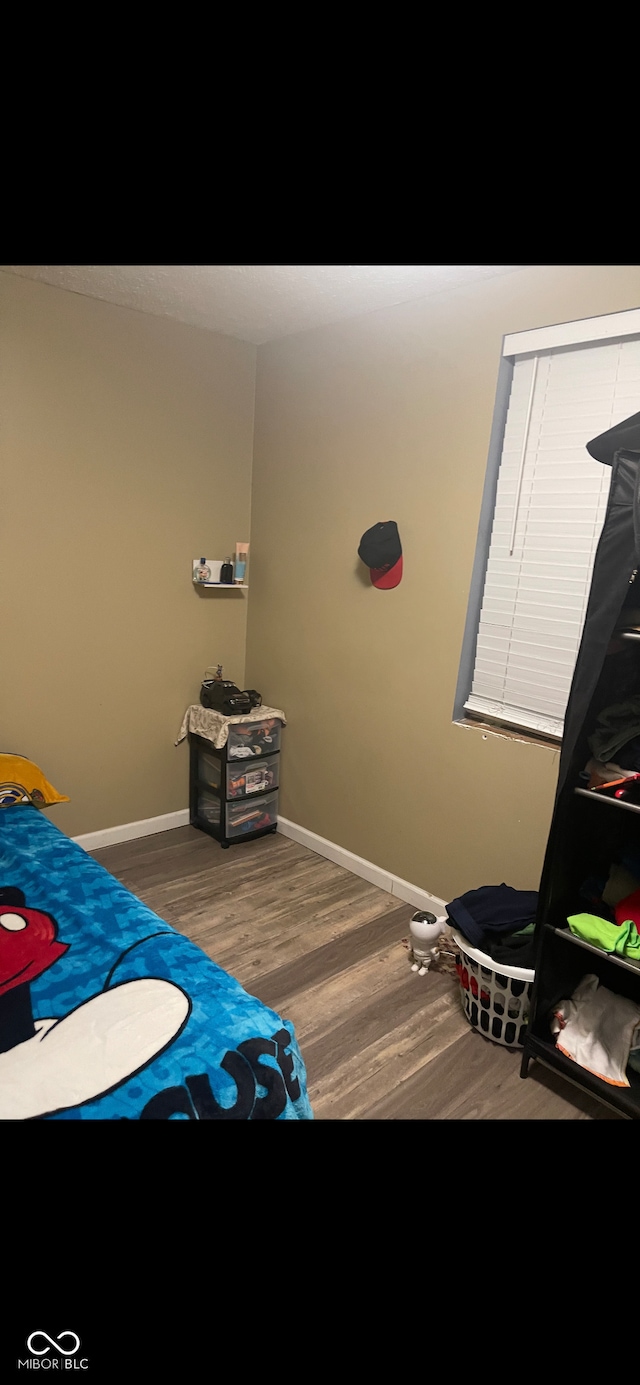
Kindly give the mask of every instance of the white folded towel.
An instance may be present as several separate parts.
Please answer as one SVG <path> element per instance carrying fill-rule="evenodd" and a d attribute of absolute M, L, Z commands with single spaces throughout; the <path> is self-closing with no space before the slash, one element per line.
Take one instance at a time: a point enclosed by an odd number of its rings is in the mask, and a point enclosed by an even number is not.
<path fill-rule="evenodd" d="M 583 977 L 570 1000 L 562 1000 L 554 1011 L 551 1023 L 552 1032 L 559 1035 L 556 1046 L 562 1052 L 581 1066 L 612 1085 L 627 1087 L 631 1084 L 626 1075 L 630 1049 L 639 1043 L 636 1031 L 640 1030 L 640 1006 L 634 1002 L 616 994 L 601 986 L 597 976 L 589 974 Z"/>

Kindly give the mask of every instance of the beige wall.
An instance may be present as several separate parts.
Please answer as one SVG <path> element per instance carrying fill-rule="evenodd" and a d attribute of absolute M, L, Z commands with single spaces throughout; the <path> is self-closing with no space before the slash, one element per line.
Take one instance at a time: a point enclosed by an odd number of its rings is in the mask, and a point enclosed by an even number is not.
<path fill-rule="evenodd" d="M 640 267 L 608 267 L 537 267 L 266 345 L 259 350 L 254 455 L 251 606 L 249 611 L 247 681 L 289 716 L 283 747 L 281 814 L 441 897 L 503 880 L 519 888 L 537 888 L 557 776 L 557 752 L 451 724 L 503 333 L 640 306 Z M 376 521 L 391 518 L 398 521 L 405 557 L 404 579 L 397 590 L 373 590 L 356 557 L 360 536 Z"/>
<path fill-rule="evenodd" d="M 247 596 L 197 592 L 191 584 L 191 560 L 202 553 L 223 558 L 249 531 L 255 365 L 255 348 L 237 341 L 0 273 L 0 466 L 1 642 L 0 741 L 3 749 L 31 756 L 72 803 L 51 809 L 50 818 L 71 835 L 186 808 L 188 749 L 173 747 L 185 706 L 197 699 L 204 666 L 220 659 L 228 675 L 244 682 Z"/>
<path fill-rule="evenodd" d="M 253 434 L 255 349 L 245 344 L 0 273 L 0 324 L 1 746 L 31 756 L 73 801 L 48 813 L 70 835 L 181 809 L 187 805 L 187 750 L 173 744 L 185 705 L 196 698 L 204 665 L 220 659 L 229 675 L 286 709 L 281 813 L 441 897 L 504 879 L 520 888 L 537 886 L 557 775 L 557 753 L 451 725 L 451 720 L 503 333 L 640 305 L 640 267 L 534 267 L 469 288 L 378 312 L 259 348 L 255 440 Z M 356 556 L 359 539 L 371 523 L 396 518 L 405 550 L 405 577 L 395 592 L 374 591 Z M 203 551 L 221 557 L 247 534 L 252 505 L 251 594 L 198 594 L 190 582 L 191 559 Z"/>

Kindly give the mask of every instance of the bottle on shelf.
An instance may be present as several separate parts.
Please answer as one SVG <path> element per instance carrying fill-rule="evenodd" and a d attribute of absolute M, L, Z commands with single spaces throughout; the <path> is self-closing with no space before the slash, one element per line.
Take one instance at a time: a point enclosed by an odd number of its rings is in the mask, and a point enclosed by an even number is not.
<path fill-rule="evenodd" d="M 227 557 L 222 566 L 220 576 L 220 582 L 223 584 L 233 584 L 234 578 L 234 571 L 232 561 L 230 557 Z"/>
<path fill-rule="evenodd" d="M 199 565 L 196 570 L 196 580 L 199 582 L 208 582 L 211 578 L 211 571 L 206 562 L 206 558 L 201 556 Z"/>
<path fill-rule="evenodd" d="M 234 580 L 236 584 L 243 584 L 245 583 L 249 544 L 239 542 L 236 546 L 235 571 Z"/>

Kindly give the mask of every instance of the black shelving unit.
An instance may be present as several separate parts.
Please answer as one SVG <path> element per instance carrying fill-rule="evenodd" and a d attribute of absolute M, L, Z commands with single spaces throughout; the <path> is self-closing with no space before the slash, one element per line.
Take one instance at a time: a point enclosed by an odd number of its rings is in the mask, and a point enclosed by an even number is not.
<path fill-rule="evenodd" d="M 213 837 L 223 848 L 260 837 L 277 829 L 280 768 L 281 721 L 266 717 L 264 721 L 229 722 L 227 743 L 218 749 L 209 741 L 193 733 L 189 734 L 190 763 L 189 809 L 191 825 Z"/>
<path fill-rule="evenodd" d="M 640 631 L 629 615 L 640 607 L 640 581 L 636 580 L 640 564 L 640 413 L 587 445 L 591 455 L 612 468 L 608 507 L 595 560 L 590 595 L 566 715 L 556 798 L 540 886 L 535 943 L 535 974 L 528 1031 L 524 1041 L 521 1075 L 526 1078 L 532 1061 L 539 1061 L 629 1119 L 640 1119 L 640 1077 L 628 1068 L 629 1087 L 616 1087 L 582 1067 L 557 1049 L 550 1019 L 559 1002 L 570 997 L 585 974 L 595 974 L 605 988 L 640 1004 L 640 963 L 604 951 L 572 935 L 566 920 L 572 915 L 590 911 L 587 881 L 607 878 L 611 865 L 630 852 L 640 855 L 640 805 L 589 789 L 585 769 L 592 755 L 588 741 L 604 708 L 640 694 Z"/>

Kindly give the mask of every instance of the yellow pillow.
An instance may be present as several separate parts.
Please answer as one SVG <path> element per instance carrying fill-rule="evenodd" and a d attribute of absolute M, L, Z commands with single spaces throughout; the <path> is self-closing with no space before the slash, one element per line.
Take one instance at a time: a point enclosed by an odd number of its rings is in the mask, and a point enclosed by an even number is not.
<path fill-rule="evenodd" d="M 57 803 L 70 801 L 68 796 L 59 793 L 47 780 L 37 765 L 22 756 L 7 754 L 0 754 L 0 808 L 5 808 L 21 802 L 29 802 L 40 808 Z"/>

